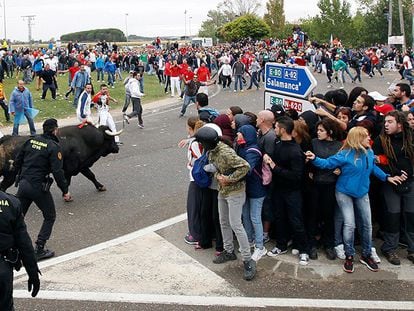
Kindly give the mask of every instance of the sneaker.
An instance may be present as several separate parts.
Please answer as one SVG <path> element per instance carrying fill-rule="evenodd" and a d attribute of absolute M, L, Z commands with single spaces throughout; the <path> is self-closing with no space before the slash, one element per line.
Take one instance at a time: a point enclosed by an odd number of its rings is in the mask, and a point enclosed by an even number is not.
<path fill-rule="evenodd" d="M 117 144 L 117 146 L 122 146 L 123 144 L 123 142 L 119 141 L 115 144 Z"/>
<path fill-rule="evenodd" d="M 361 256 L 360 258 L 360 262 L 365 265 L 368 269 L 374 272 L 377 272 L 379 269 L 377 263 L 370 257 Z"/>
<path fill-rule="evenodd" d="M 249 281 L 253 279 L 256 273 L 256 263 L 254 260 L 250 259 L 249 261 L 245 261 L 243 262 L 244 268 L 244 279 L 247 281 Z"/>
<path fill-rule="evenodd" d="M 182 114 L 181 112 L 178 117 L 181 118 L 184 116 L 183 112 Z"/>
<path fill-rule="evenodd" d="M 123 116 L 124 121 L 128 124 L 130 124 L 129 117 L 126 115 Z"/>
<path fill-rule="evenodd" d="M 300 255 L 299 253 L 299 265 L 308 265 L 309 261 L 309 255 L 305 253 L 301 253 Z"/>
<path fill-rule="evenodd" d="M 414 264 L 414 253 L 408 253 L 407 258 L 409 260 Z"/>
<path fill-rule="evenodd" d="M 140 129 L 144 129 L 144 125 L 142 124 L 138 124 L 138 126 Z"/>
<path fill-rule="evenodd" d="M 296 256 L 299 255 L 299 250 L 294 248 L 293 247 L 291 251 L 292 255 Z"/>
<path fill-rule="evenodd" d="M 252 255 L 252 259 L 257 262 L 259 260 L 264 256 L 267 254 L 267 249 L 264 247 L 260 249 L 259 248 L 255 248 L 255 249 Z"/>
<path fill-rule="evenodd" d="M 334 249 L 335 248 L 326 248 L 325 250 L 327 259 L 330 260 L 335 260 L 337 256 L 336 257 L 336 253 Z"/>
<path fill-rule="evenodd" d="M 190 245 L 195 245 L 197 244 L 197 240 L 194 239 L 192 235 L 188 234 L 184 237 L 185 244 L 186 243 Z"/>
<path fill-rule="evenodd" d="M 55 254 L 55 252 L 47 249 L 43 249 L 45 248 L 43 247 L 36 246 L 35 253 L 35 254 L 37 261 L 38 261 L 49 258 L 53 257 Z"/>
<path fill-rule="evenodd" d="M 232 261 L 237 260 L 237 257 L 235 253 L 234 252 L 230 253 L 226 251 L 223 251 L 221 254 L 213 259 L 213 263 L 217 264 L 221 264 L 226 262 L 228 261 Z"/>
<path fill-rule="evenodd" d="M 287 249 L 283 250 L 279 249 L 278 247 L 274 247 L 273 249 L 267 252 L 267 255 L 271 257 L 275 257 L 279 255 L 287 253 Z"/>
<path fill-rule="evenodd" d="M 344 249 L 344 245 L 342 244 L 340 244 L 336 246 L 335 245 L 334 249 L 336 253 L 336 256 L 340 259 L 345 260 L 346 258 Z"/>
<path fill-rule="evenodd" d="M 317 260 L 318 258 L 317 248 L 316 247 L 312 247 L 310 250 L 309 254 L 309 258 L 313 260 Z"/>
<path fill-rule="evenodd" d="M 399 258 L 396 252 L 394 251 L 391 251 L 387 252 L 382 252 L 383 256 L 384 255 L 388 262 L 389 262 L 394 265 L 400 265 L 401 263 Z"/>
<path fill-rule="evenodd" d="M 371 250 L 371 257 L 377 264 L 381 263 L 381 260 L 376 251 L 375 247 L 372 247 Z"/>
<path fill-rule="evenodd" d="M 345 258 L 345 261 L 343 266 L 343 270 L 348 273 L 352 273 L 354 272 L 354 268 L 353 261 L 354 261 L 353 256 L 349 256 Z"/>

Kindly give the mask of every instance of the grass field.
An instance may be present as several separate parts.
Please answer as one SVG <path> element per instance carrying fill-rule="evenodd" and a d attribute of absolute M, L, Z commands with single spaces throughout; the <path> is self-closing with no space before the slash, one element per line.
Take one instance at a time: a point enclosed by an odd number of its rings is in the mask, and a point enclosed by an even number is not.
<path fill-rule="evenodd" d="M 41 110 L 35 119 L 35 123 L 52 117 L 60 119 L 77 115 L 72 105 L 73 103 L 73 94 L 69 95 L 69 100 L 65 100 L 64 96 L 68 88 L 68 74 L 58 76 L 59 96 L 57 96 L 57 100 L 52 100 L 50 91 L 48 91 L 45 101 L 41 99 L 42 90 L 38 91 L 36 89 L 36 84 L 34 81 L 27 85 L 26 85 L 32 93 L 34 100 L 34 108 Z M 163 86 L 159 84 L 158 79 L 155 75 L 144 75 L 144 91 L 145 95 L 142 100 L 143 104 L 161 99 L 166 98 Z M 115 84 L 115 88 L 110 88 L 110 95 L 118 100 L 118 104 L 110 103 L 115 108 L 123 106 L 125 93 L 122 81 L 117 81 Z M 4 80 L 5 94 L 9 100 L 11 93 L 17 82 L 22 77 L 21 75 L 17 78 L 15 77 Z M 94 88 L 95 92 L 99 91 L 100 83 L 96 82 L 96 74 L 94 71 L 92 74 Z M 5 118 L 3 112 L 0 110 L 0 120 L 1 124 L 5 125 Z M 127 73 L 123 73 L 123 79 L 129 74 Z"/>

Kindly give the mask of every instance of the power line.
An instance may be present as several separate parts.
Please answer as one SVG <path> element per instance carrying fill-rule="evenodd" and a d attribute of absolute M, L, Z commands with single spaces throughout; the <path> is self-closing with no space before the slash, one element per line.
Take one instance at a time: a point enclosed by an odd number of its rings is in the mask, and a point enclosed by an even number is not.
<path fill-rule="evenodd" d="M 31 47 L 32 43 L 32 27 L 34 24 L 34 22 L 36 15 L 27 15 L 25 16 L 20 16 L 26 21 L 27 19 L 28 27 L 28 36 L 29 44 Z"/>

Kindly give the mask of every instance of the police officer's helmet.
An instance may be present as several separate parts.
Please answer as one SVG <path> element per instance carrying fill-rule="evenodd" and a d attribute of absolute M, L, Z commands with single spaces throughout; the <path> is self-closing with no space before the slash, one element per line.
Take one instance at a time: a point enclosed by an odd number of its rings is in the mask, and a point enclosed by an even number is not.
<path fill-rule="evenodd" d="M 214 149 L 217 145 L 219 141 L 219 137 L 217 131 L 212 128 L 208 127 L 202 127 L 196 132 L 195 136 L 196 140 L 202 144 L 204 149 L 206 150 L 210 150 Z"/>

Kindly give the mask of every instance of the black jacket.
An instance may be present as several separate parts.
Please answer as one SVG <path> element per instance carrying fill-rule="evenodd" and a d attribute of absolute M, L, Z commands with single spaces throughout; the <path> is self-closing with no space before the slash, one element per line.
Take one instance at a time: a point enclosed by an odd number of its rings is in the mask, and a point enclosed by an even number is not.
<path fill-rule="evenodd" d="M 271 157 L 273 161 L 276 165 L 273 171 L 272 183 L 277 189 L 287 191 L 293 191 L 301 189 L 304 175 L 305 165 L 305 156 L 301 149 L 300 145 L 293 140 L 287 141 L 277 140 L 275 143 L 274 151 Z"/>
<path fill-rule="evenodd" d="M 18 250 L 20 254 L 20 258 L 22 261 L 29 276 L 37 275 L 38 269 L 37 263 L 34 252 L 33 246 L 25 224 L 19 200 L 13 196 L 0 191 L 0 254 L 5 255 L 7 250 L 12 248 Z"/>
<path fill-rule="evenodd" d="M 406 172 L 408 176 L 408 181 L 413 181 L 414 179 L 413 163 L 410 160 L 403 149 L 403 133 L 398 133 L 394 135 L 390 135 L 391 143 L 393 149 L 396 157 L 396 161 L 392 161 L 391 159 L 388 159 L 390 165 L 379 165 L 382 170 L 386 173 L 392 175 L 390 176 L 400 175 L 402 170 Z M 381 143 L 380 137 L 377 137 L 374 142 L 372 147 L 375 155 L 385 155 L 385 152 Z"/>
<path fill-rule="evenodd" d="M 41 183 L 45 181 L 45 177 L 52 172 L 57 184 L 64 195 L 68 192 L 68 185 L 64 176 L 63 165 L 63 158 L 60 146 L 58 145 L 58 141 L 55 135 L 42 134 L 31 138 L 27 140 L 18 154 L 14 164 L 18 173 L 20 170 L 20 179 L 24 179 L 31 182 L 34 185 L 41 185 Z"/>

